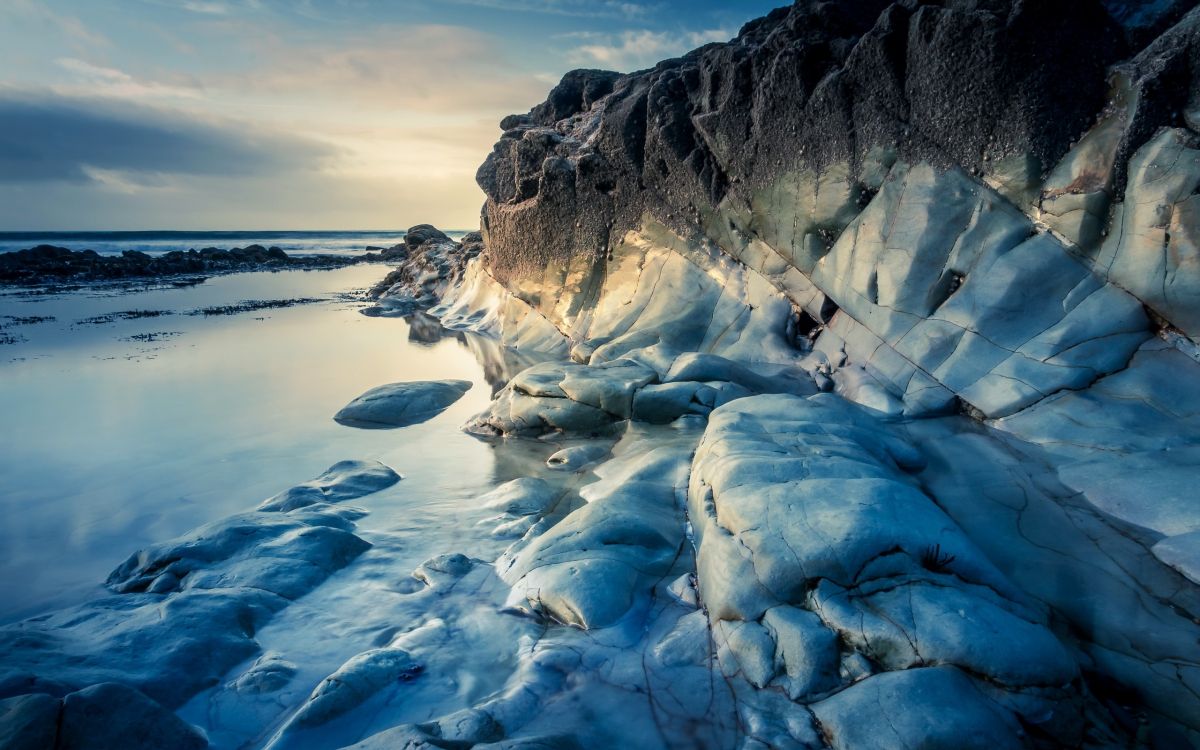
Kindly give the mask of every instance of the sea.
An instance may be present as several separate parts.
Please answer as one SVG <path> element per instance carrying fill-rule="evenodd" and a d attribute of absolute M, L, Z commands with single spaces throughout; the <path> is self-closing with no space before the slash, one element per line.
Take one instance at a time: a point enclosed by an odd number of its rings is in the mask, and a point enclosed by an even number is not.
<path fill-rule="evenodd" d="M 103 255 L 118 255 L 127 250 L 141 251 L 151 255 L 158 255 L 177 250 L 200 249 L 207 247 L 226 249 L 257 244 L 266 247 L 277 246 L 290 255 L 354 255 L 362 253 L 369 246 L 386 248 L 401 242 L 405 234 L 403 229 L 388 230 L 285 231 L 273 230 L 237 231 L 120 231 L 98 232 L 75 231 L 67 232 L 0 232 L 0 253 L 46 244 L 77 250 L 91 249 Z M 448 230 L 447 235 L 459 240 L 467 231 Z"/>

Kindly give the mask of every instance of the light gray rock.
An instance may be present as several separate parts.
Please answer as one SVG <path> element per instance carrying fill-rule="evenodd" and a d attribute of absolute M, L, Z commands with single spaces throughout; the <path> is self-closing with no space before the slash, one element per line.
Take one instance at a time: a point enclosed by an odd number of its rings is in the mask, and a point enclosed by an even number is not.
<path fill-rule="evenodd" d="M 683 528 L 676 502 L 676 488 L 687 471 L 691 440 L 685 433 L 673 441 L 662 439 L 653 450 L 635 435 L 629 435 L 613 449 L 617 457 L 595 469 L 599 480 L 579 490 L 587 504 L 573 511 L 546 532 L 511 548 L 496 563 L 498 575 L 513 587 L 509 605 L 544 613 L 559 621 L 587 629 L 602 628 L 616 623 L 670 568 L 679 555 Z"/>
<path fill-rule="evenodd" d="M 722 672 L 728 677 L 740 675 L 756 688 L 764 688 L 776 675 L 775 643 L 768 631 L 757 622 L 718 620 L 713 625 L 713 638 Z"/>
<path fill-rule="evenodd" d="M 1152 547 L 1152 551 L 1157 558 L 1178 571 L 1194 583 L 1200 584 L 1200 530 L 1165 538 L 1158 542 Z"/>
<path fill-rule="evenodd" d="M 224 589 L 247 588 L 271 593 L 287 599 L 294 599 L 309 591 L 331 574 L 365 551 L 370 545 L 352 533 L 353 524 L 345 514 L 311 508 L 285 513 L 251 513 L 235 515 L 202 527 L 190 535 L 143 550 L 131 556 L 108 577 L 107 586 L 120 593 L 142 592 L 155 588 L 161 593 L 199 589 Z M 170 587 L 155 585 L 165 577 L 170 583 Z"/>
<path fill-rule="evenodd" d="M 424 669 L 406 650 L 396 647 L 386 647 L 372 650 L 356 655 L 319 683 L 292 719 L 292 723 L 297 727 L 313 726 L 325 723 L 331 719 L 357 706 L 385 686 L 396 682 L 416 679 Z"/>
<path fill-rule="evenodd" d="M 1094 263 L 1100 272 L 1135 295 L 1194 340 L 1200 340 L 1200 153 L 1193 135 L 1180 128 L 1164 128 L 1156 137 L 1137 151 L 1129 163 L 1129 181 L 1124 202 L 1116 207 L 1112 222 L 1112 231 L 1094 256 Z"/>
<path fill-rule="evenodd" d="M 1067 721 L 1046 724 L 1045 714 L 1068 716 L 1075 700 L 1075 661 L 1046 626 L 1045 615 L 1008 581 L 908 474 L 926 465 L 920 453 L 871 412 L 830 393 L 805 398 L 785 395 L 754 396 L 715 409 L 694 458 L 688 496 L 690 519 L 695 529 L 699 588 L 716 633 L 723 639 L 722 668 L 761 688 L 782 671 L 782 685 L 797 697 L 838 688 L 837 671 L 852 681 L 879 668 L 913 672 L 929 664 L 958 664 L 981 679 L 981 687 L 999 692 L 997 708 L 1005 725 L 1017 725 L 1013 712 L 1066 743 L 1078 741 L 1078 725 Z M 892 745 L 914 744 L 936 711 L 917 697 L 908 705 L 895 698 L 896 705 L 875 711 L 886 715 L 905 710 L 930 713 Z M 1036 703 L 1014 698 L 1043 688 L 1050 691 Z M 857 665 L 840 652 L 843 646 L 856 651 Z"/>
<path fill-rule="evenodd" d="M 1008 713 L 987 699 L 963 673 L 951 666 L 889 672 L 869 677 L 832 697 L 811 706 L 831 746 L 837 750 L 888 750 L 917 747 L 933 750 L 1018 750 L 1025 747 L 1020 726 Z"/>
<path fill-rule="evenodd" d="M 884 579 L 850 592 L 823 581 L 812 595 L 814 610 L 846 641 L 886 669 L 897 670 L 931 664 L 951 664 L 1009 686 L 1064 686 L 1079 676 L 1074 659 L 1042 623 L 1022 618 L 1020 609 L 977 587 L 968 591 L 951 580 L 906 581 L 902 579 Z"/>
<path fill-rule="evenodd" d="M 460 553 L 449 553 L 433 557 L 421 563 L 413 572 L 413 577 L 431 586 L 447 585 L 461 579 L 479 562 Z"/>
<path fill-rule="evenodd" d="M 667 589 L 671 594 L 680 604 L 690 607 L 699 607 L 698 593 L 695 586 L 694 576 L 689 573 L 681 576 L 673 581 Z"/>
<path fill-rule="evenodd" d="M 702 666 L 708 663 L 711 656 L 709 626 L 707 617 L 703 611 L 697 610 L 681 617 L 674 626 L 653 648 L 653 653 L 660 663 L 667 667 L 673 667 L 685 665 Z"/>
<path fill-rule="evenodd" d="M 236 692 L 244 694 L 261 694 L 275 692 L 287 685 L 298 671 L 297 665 L 275 653 L 267 653 L 259 657 L 251 667 L 232 681 L 231 686 Z"/>
<path fill-rule="evenodd" d="M 818 615 L 798 607 L 783 605 L 768 609 L 762 621 L 774 642 L 776 670 L 784 672 L 788 696 L 794 700 L 833 689 L 838 683 L 839 651 L 836 634 L 822 623 Z"/>
<path fill-rule="evenodd" d="M 1090 502 L 1112 516 L 1163 535 L 1172 536 L 1200 530 L 1200 500 L 1194 490 L 1195 467 L 1200 464 L 1200 446 L 1193 437 L 1200 433 L 1200 365 L 1189 356 L 1157 339 L 1142 347 L 1126 369 L 1100 381 L 1087 391 L 1064 393 L 995 424 L 998 428 L 1045 447 L 1056 459 L 1057 473 L 1065 483 L 1084 493 Z"/>
<path fill-rule="evenodd" d="M 352 401 L 334 416 L 335 421 L 350 426 L 371 429 L 384 429 L 408 426 L 424 422 L 436 416 L 462 397 L 472 386 L 471 381 L 459 380 L 421 381 L 394 383 L 373 388 Z"/>
<path fill-rule="evenodd" d="M 1063 388 L 1081 389 L 1102 375 L 1122 368 L 1137 347 L 1149 337 L 1149 325 L 1136 298 L 1101 279 L 1049 234 L 1034 234 L 1031 223 L 1020 211 L 958 170 L 939 172 L 926 165 L 896 165 L 876 196 L 814 268 L 811 279 L 841 307 L 841 312 L 887 346 L 883 349 L 858 347 L 857 362 L 914 408 L 922 403 L 921 392 L 938 383 L 992 418 L 1011 414 Z M 914 367 L 927 376 L 913 383 Z M 837 332 L 846 341 L 848 331 Z"/>
<path fill-rule="evenodd" d="M 921 482 L 982 550 L 1029 596 L 1055 609 L 1056 616 L 1084 636 L 1074 643 L 1087 657 L 1095 671 L 1138 692 L 1155 721 L 1173 721 L 1199 731 L 1200 704 L 1194 691 L 1182 687 L 1200 680 L 1194 653 L 1200 629 L 1190 613 L 1200 611 L 1200 590 L 1151 552 L 1161 536 L 1121 521 L 1091 502 L 1088 494 L 1065 484 L 1056 467 L 1062 462 L 1044 446 L 1026 443 L 962 419 L 919 420 L 904 427 L 930 459 Z M 1038 420 L 1080 440 L 1088 434 L 1079 430 L 1092 419 L 1066 424 L 1084 414 L 1076 411 L 1072 416 L 1045 414 Z M 1120 437 L 1131 445 L 1156 439 L 1157 428 L 1168 434 L 1163 415 Z M 1094 415 L 1121 419 L 1122 408 L 1145 408 L 1144 401 L 1093 401 Z M 1174 450 L 1162 450 L 1160 456 L 1169 457 Z"/>
<path fill-rule="evenodd" d="M 257 509 L 261 511 L 289 511 L 318 503 L 333 503 L 361 497 L 388 488 L 403 478 L 389 467 L 377 461 L 346 460 L 336 463 L 317 478 L 291 488 L 265 501 Z"/>
<path fill-rule="evenodd" d="M 609 453 L 609 447 L 605 445 L 581 445 L 565 448 L 552 454 L 546 461 L 547 467 L 554 470 L 565 471 L 577 471 L 592 464 Z"/>
<path fill-rule="evenodd" d="M 535 477 L 521 477 L 502 484 L 480 498 L 481 506 L 487 509 L 518 516 L 543 514 L 549 510 L 557 500 L 560 493 L 545 480 Z"/>

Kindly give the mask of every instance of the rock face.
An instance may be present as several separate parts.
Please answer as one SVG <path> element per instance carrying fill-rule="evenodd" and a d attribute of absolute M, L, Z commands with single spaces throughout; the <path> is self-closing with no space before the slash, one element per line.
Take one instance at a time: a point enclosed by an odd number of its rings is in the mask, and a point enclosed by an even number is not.
<path fill-rule="evenodd" d="M 465 394 L 472 386 L 471 381 L 450 380 L 446 381 L 420 381 L 388 384 L 371 389 L 351 402 L 334 416 L 335 421 L 346 425 L 370 429 L 384 429 L 408 426 L 426 421 L 439 414 Z"/>
<path fill-rule="evenodd" d="M 694 595 L 708 616 L 683 618 L 652 650 L 666 664 L 714 664 L 735 687 L 748 746 L 940 747 L 1096 744 L 1127 729 L 1132 704 L 1156 743 L 1200 742 L 1200 598 L 1195 547 L 1200 521 L 1194 490 L 1200 348 L 1200 11 L 1191 0 L 1138 3 L 1115 0 L 1041 4 L 994 0 L 829 3 L 801 0 L 746 25 L 736 38 L 629 75 L 575 70 L 525 115 L 512 115 L 476 178 L 488 197 L 481 220 L 484 250 L 432 311 L 446 323 L 554 358 L 514 376 L 467 429 L 485 436 L 619 436 L 631 422 L 707 424 L 688 473 L 687 518 L 696 549 Z M 570 625 L 602 631 L 619 628 L 674 538 L 671 516 L 651 502 L 635 514 L 597 489 L 596 504 L 505 521 L 525 533 L 498 565 L 516 603 Z"/>

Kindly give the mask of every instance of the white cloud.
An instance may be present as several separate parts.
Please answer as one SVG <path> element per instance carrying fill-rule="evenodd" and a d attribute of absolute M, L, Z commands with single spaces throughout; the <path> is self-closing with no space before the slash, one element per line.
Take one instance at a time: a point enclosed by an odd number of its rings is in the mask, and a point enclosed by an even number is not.
<path fill-rule="evenodd" d="M 55 89 L 61 93 L 88 93 L 101 96 L 135 99 L 170 98 L 196 99 L 202 95 L 197 87 L 189 87 L 139 80 L 121 70 L 97 65 L 75 58 L 59 58 L 55 62 L 62 68 L 76 75 L 81 86 L 60 86 Z"/>
<path fill-rule="evenodd" d="M 624 72 L 650 67 L 661 60 L 678 56 L 704 44 L 729 40 L 734 34 L 727 29 L 717 29 L 688 32 L 672 32 L 641 29 L 625 31 L 616 36 L 592 34 L 574 35 L 578 39 L 594 41 L 579 46 L 568 55 L 574 64 L 604 67 Z"/>
<path fill-rule="evenodd" d="M 657 5 L 625 0 L 449 0 L 455 3 L 490 8 L 512 12 L 529 12 L 584 17 L 619 18 L 632 19 L 645 16 Z"/>

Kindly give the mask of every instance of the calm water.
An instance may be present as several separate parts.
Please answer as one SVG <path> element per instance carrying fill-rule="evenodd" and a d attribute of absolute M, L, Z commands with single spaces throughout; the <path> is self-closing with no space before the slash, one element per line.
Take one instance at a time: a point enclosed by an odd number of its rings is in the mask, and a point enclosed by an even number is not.
<path fill-rule="evenodd" d="M 367 246 L 389 247 L 403 240 L 405 230 L 374 230 L 370 231 L 312 231 L 304 232 L 264 231 L 242 232 L 225 231 L 217 232 L 0 232 L 0 252 L 23 249 L 42 244 L 62 246 L 75 250 L 91 249 L 102 254 L 119 254 L 125 250 L 137 250 L 153 255 L 172 251 L 215 247 L 226 249 L 257 244 L 268 247 L 277 246 L 290 254 L 315 254 L 354 255 L 363 252 Z M 459 239 L 466 232 L 446 231 L 450 236 Z"/>
<path fill-rule="evenodd" d="M 363 303 L 348 295 L 377 281 L 388 267 L 369 265 L 319 272 L 248 273 L 215 278 L 195 287 L 114 294 L 83 292 L 42 298 L 0 292 L 0 317 L 0 327 L 14 343 L 0 345 L 0 474 L 4 483 L 0 504 L 0 621 L 8 621 L 105 593 L 99 586 L 112 568 L 137 548 L 182 534 L 200 524 L 252 508 L 264 498 L 317 475 L 339 459 L 380 459 L 407 477 L 393 489 L 355 503 L 372 511 L 359 528 L 406 532 L 421 538 L 412 553 L 454 550 L 479 533 L 455 515 L 473 509 L 469 502 L 500 480 L 520 473 L 520 457 L 497 458 L 496 449 L 462 433 L 458 426 L 487 405 L 490 392 L 479 357 L 495 372 L 499 358 L 486 341 L 438 336 L 439 327 L 359 314 Z M 391 381 L 466 378 L 476 383 L 463 399 L 429 423 L 393 431 L 364 431 L 336 424 L 330 415 L 365 390 Z M 187 311 L 243 300 L 321 298 L 317 303 L 224 316 L 187 315 Z M 109 314 L 137 310 L 163 311 L 156 317 L 111 318 Z"/>

